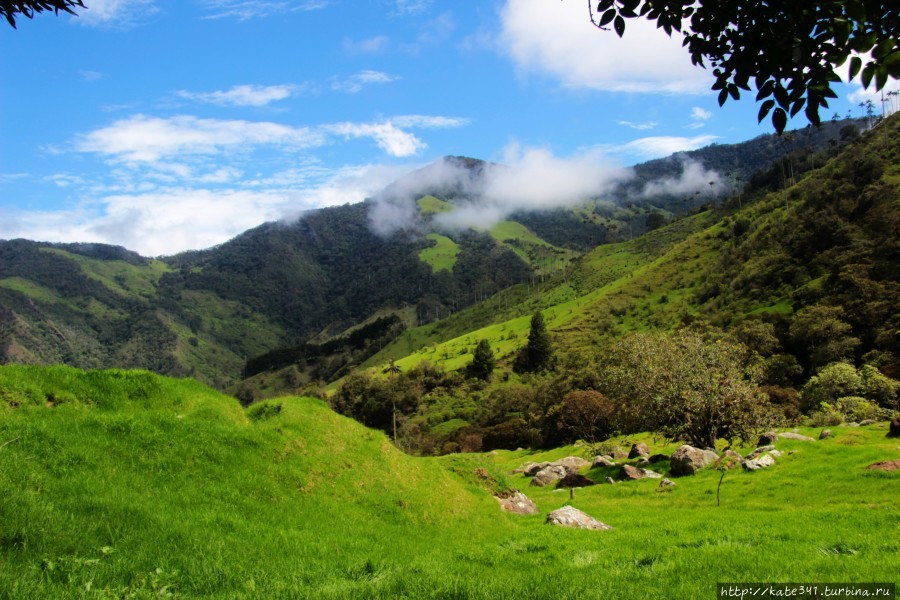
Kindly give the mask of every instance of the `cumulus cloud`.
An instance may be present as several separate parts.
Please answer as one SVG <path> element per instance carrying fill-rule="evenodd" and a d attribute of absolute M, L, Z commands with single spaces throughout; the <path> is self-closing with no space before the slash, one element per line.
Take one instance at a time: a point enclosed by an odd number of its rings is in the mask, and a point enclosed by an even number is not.
<path fill-rule="evenodd" d="M 278 0 L 206 0 L 204 4 L 206 9 L 211 13 L 204 18 L 210 19 L 233 18 L 239 21 L 244 21 L 256 18 L 263 18 L 275 15 L 296 12 L 304 12 L 322 9 L 333 3 L 327 0 L 304 0 L 300 1 Z"/>
<path fill-rule="evenodd" d="M 76 143 L 76 150 L 97 153 L 128 162 L 152 162 L 168 156 L 183 154 L 215 154 L 227 148 L 243 148 L 249 145 L 275 145 L 300 149 L 324 144 L 322 134 L 308 127 L 292 127 L 270 122 L 254 122 L 239 120 L 206 119 L 184 115 L 167 118 L 151 117 L 139 114 L 116 122 L 82 136 Z"/>
<path fill-rule="evenodd" d="M 542 0 L 506 0 L 501 12 L 502 31 L 499 40 L 500 47 L 523 72 L 537 72 L 550 75 L 569 87 L 619 92 L 650 92 L 676 94 L 693 94 L 705 92 L 711 84 L 711 75 L 693 65 L 678 36 L 671 38 L 646 19 L 628 19 L 625 36 L 621 39 L 613 32 L 599 30 L 590 23 L 582 1 L 549 2 Z"/>
<path fill-rule="evenodd" d="M 698 129 L 704 127 L 706 122 L 712 117 L 712 113 L 700 107 L 693 107 L 690 115 L 691 123 L 685 127 L 688 129 Z"/>
<path fill-rule="evenodd" d="M 369 70 L 364 70 L 343 79 L 334 79 L 332 82 L 332 90 L 353 94 L 360 92 L 365 87 L 372 84 L 380 84 L 389 83 L 395 81 L 400 78 L 381 71 Z"/>
<path fill-rule="evenodd" d="M 219 90 L 211 92 L 194 92 L 182 90 L 175 93 L 179 97 L 194 101 L 224 106 L 244 106 L 261 107 L 276 101 L 286 99 L 298 92 L 301 87 L 294 85 L 274 85 L 270 86 L 248 85 L 239 85 L 226 90 Z"/>
<path fill-rule="evenodd" d="M 640 158 L 645 160 L 667 156 L 679 152 L 693 150 L 708 145 L 719 137 L 714 135 L 702 135 L 693 137 L 665 136 L 654 136 L 636 139 L 617 148 L 620 152 Z"/>
<path fill-rule="evenodd" d="M 410 174 L 376 198 L 370 217 L 373 230 L 384 236 L 402 229 L 415 227 L 416 214 L 415 199 L 425 193 L 440 190 L 446 195 L 453 197 L 454 210 L 434 216 L 436 226 L 453 230 L 471 227 L 487 228 L 516 212 L 572 206 L 610 191 L 618 183 L 631 178 L 631 171 L 619 167 L 598 152 L 588 152 L 565 158 L 556 157 L 546 149 L 522 148 L 514 144 L 506 149 L 503 165 L 488 163 L 471 164 L 461 159 L 448 158 Z"/>
<path fill-rule="evenodd" d="M 333 136 L 348 138 L 370 138 L 389 155 L 399 157 L 412 156 L 425 147 L 425 143 L 413 134 L 403 129 L 460 127 L 468 122 L 463 119 L 438 116 L 408 115 L 371 123 L 346 122 L 313 126 L 295 127 L 272 122 L 236 120 L 207 119 L 184 115 L 166 118 L 154 117 L 139 114 L 121 120 L 83 135 L 76 140 L 75 149 L 81 152 L 97 153 L 116 161 L 131 163 L 154 163 L 170 157 L 188 155 L 215 155 L 225 151 L 246 152 L 255 147 L 268 146 L 290 151 L 322 146 Z"/>
<path fill-rule="evenodd" d="M 703 164 L 682 154 L 681 159 L 682 173 L 677 177 L 668 177 L 648 182 L 643 188 L 639 195 L 643 198 L 650 198 L 663 195 L 690 196 L 698 194 L 710 194 L 718 196 L 726 192 L 726 185 L 721 176 L 717 171 L 706 169 Z"/>
<path fill-rule="evenodd" d="M 653 121 L 637 123 L 625 120 L 618 120 L 617 123 L 619 124 L 639 131 L 648 130 L 655 128 L 658 124 L 657 122 Z"/>
<path fill-rule="evenodd" d="M 147 256 L 168 255 L 187 250 L 205 248 L 222 243 L 246 230 L 268 221 L 294 218 L 305 210 L 325 206 L 360 202 L 400 176 L 408 167 L 372 165 L 358 165 L 331 170 L 317 169 L 299 169 L 249 183 L 248 189 L 174 186 L 143 191 L 136 189 L 128 193 L 101 194 L 76 206 L 55 211 L 0 211 L 0 239 L 23 237 L 28 239 L 69 242 L 94 242 L 121 245 Z M 75 183 L 72 176 L 60 175 L 52 179 L 57 185 Z M 219 173 L 223 180 L 232 181 L 229 173 Z M 194 184 L 200 185 L 207 182 L 195 179 Z"/>
<path fill-rule="evenodd" d="M 342 44 L 345 51 L 350 54 L 374 54 L 383 52 L 389 48 L 390 44 L 390 38 L 384 35 L 380 35 L 360 40 L 344 39 Z"/>
<path fill-rule="evenodd" d="M 120 29 L 129 29 L 140 24 L 143 20 L 159 11 L 153 0 L 91 0 L 85 9 L 76 9 L 78 16 L 74 21 L 82 25 L 101 28 Z"/>

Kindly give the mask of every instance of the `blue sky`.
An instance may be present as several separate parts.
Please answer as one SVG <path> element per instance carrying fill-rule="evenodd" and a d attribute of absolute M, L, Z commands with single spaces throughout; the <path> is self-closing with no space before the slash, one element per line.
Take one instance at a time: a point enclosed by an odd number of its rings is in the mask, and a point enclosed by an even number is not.
<path fill-rule="evenodd" d="M 600 172 L 712 143 L 735 143 L 770 131 L 768 124 L 758 125 L 752 96 L 719 109 L 706 72 L 693 66 L 680 45 L 644 22 L 630 21 L 624 39 L 591 27 L 583 0 L 495 0 L 453 3 L 418 0 L 84 0 L 88 7 L 78 18 L 46 14 L 0 29 L 0 239 L 26 238 L 47 241 L 93 241 L 118 244 L 151 256 L 212 246 L 265 221 L 290 218 L 309 208 L 360 201 L 402 174 L 447 155 L 463 155 L 520 166 L 533 174 L 549 168 L 570 178 L 589 171 Z M 832 110 L 859 116 L 862 94 L 857 84 L 841 85 Z M 799 116 L 788 127 L 807 125 Z"/>

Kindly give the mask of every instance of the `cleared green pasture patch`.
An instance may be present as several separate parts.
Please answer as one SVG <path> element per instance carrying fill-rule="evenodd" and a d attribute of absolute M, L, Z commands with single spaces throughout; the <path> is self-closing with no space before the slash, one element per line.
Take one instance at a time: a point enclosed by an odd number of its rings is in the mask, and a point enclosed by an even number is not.
<path fill-rule="evenodd" d="M 426 195 L 416 201 L 421 215 L 431 215 L 453 211 L 453 205 L 447 202 L 430 195 Z"/>
<path fill-rule="evenodd" d="M 427 239 L 433 241 L 434 245 L 419 252 L 419 260 L 431 266 L 433 272 L 438 272 L 442 270 L 452 271 L 456 263 L 457 257 L 460 251 L 459 246 L 451 239 L 443 235 L 435 233 L 431 233 L 426 236 Z"/>
<path fill-rule="evenodd" d="M 120 260 L 101 260 L 72 253 L 56 248 L 49 248 L 43 247 L 40 251 L 56 254 L 76 262 L 87 276 L 103 284 L 110 289 L 124 295 L 135 294 L 146 297 L 154 297 L 160 277 L 171 270 L 164 262 L 157 260 L 149 260 L 147 265 L 139 266 Z"/>
<path fill-rule="evenodd" d="M 70 303 L 58 295 L 56 292 L 22 277 L 15 276 L 0 279 L 0 286 L 23 294 L 34 300 L 46 302 L 61 303 L 69 305 Z"/>

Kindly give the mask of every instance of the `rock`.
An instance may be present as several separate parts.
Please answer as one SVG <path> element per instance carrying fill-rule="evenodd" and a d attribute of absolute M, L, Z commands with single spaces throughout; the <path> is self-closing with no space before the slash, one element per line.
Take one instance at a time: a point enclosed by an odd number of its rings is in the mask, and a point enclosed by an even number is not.
<path fill-rule="evenodd" d="M 874 470 L 895 471 L 900 470 L 900 459 L 895 460 L 879 462 L 871 464 L 866 467 L 867 470 Z"/>
<path fill-rule="evenodd" d="M 737 468 L 743 463 L 743 456 L 732 450 L 727 450 L 714 462 L 714 469 L 729 470 Z"/>
<path fill-rule="evenodd" d="M 574 456 L 570 456 L 552 462 L 551 465 L 564 467 L 569 472 L 576 472 L 583 467 L 588 466 L 591 464 L 586 460 L 582 458 Z"/>
<path fill-rule="evenodd" d="M 757 447 L 764 446 L 772 445 L 778 440 L 778 436 L 777 432 L 773 431 L 768 431 L 761 435 L 757 443 Z"/>
<path fill-rule="evenodd" d="M 498 501 L 502 510 L 516 514 L 528 515 L 540 513 L 534 502 L 518 490 L 511 490 L 495 497 Z"/>
<path fill-rule="evenodd" d="M 765 468 L 775 464 L 775 458 L 770 454 L 765 454 L 756 459 L 750 460 L 744 460 L 743 465 L 744 469 L 750 471 L 755 471 L 761 468 Z"/>
<path fill-rule="evenodd" d="M 789 432 L 780 434 L 783 439 L 787 439 L 801 441 L 815 441 L 814 438 L 797 433 Z"/>
<path fill-rule="evenodd" d="M 777 458 L 781 456 L 782 456 L 782 452 L 776 449 L 772 449 L 769 453 L 772 457 Z"/>
<path fill-rule="evenodd" d="M 667 489 L 671 489 L 675 487 L 676 487 L 676 483 L 672 481 L 667 478 L 663 478 L 660 483 L 660 488 Z"/>
<path fill-rule="evenodd" d="M 598 468 L 606 468 L 616 466 L 617 463 L 614 462 L 605 456 L 596 456 L 591 464 L 591 469 Z"/>
<path fill-rule="evenodd" d="M 531 485 L 534 486 L 541 487 L 549 485 L 556 481 L 560 480 L 568 474 L 566 468 L 560 465 L 549 465 L 537 473 L 531 481 Z"/>
<path fill-rule="evenodd" d="M 860 422 L 859 421 L 859 426 L 869 426 L 874 424 L 877 422 L 873 419 L 866 419 Z"/>
<path fill-rule="evenodd" d="M 645 478 L 661 478 L 662 475 L 654 471 L 628 465 L 623 465 L 619 478 L 623 480 L 637 480 Z"/>
<path fill-rule="evenodd" d="M 632 445 L 632 446 L 628 455 L 628 459 L 633 459 L 643 457 L 649 457 L 649 449 L 646 444 L 642 443 L 636 443 Z"/>
<path fill-rule="evenodd" d="M 612 455 L 611 455 L 613 459 L 619 459 L 619 460 L 627 458 L 627 454 L 624 449 L 617 445 L 612 451 Z"/>
<path fill-rule="evenodd" d="M 612 527 L 595 519 L 583 512 L 571 506 L 565 506 L 548 514 L 547 519 L 547 523 L 558 526 L 594 530 L 610 530 Z"/>
<path fill-rule="evenodd" d="M 665 454 L 654 454 L 649 457 L 649 463 L 654 464 L 656 463 L 670 460 L 670 456 Z"/>
<path fill-rule="evenodd" d="M 533 477 L 540 471 L 550 465 L 552 463 L 546 462 L 537 463 L 533 462 L 529 462 L 524 464 L 521 468 L 525 476 Z"/>
<path fill-rule="evenodd" d="M 767 446 L 757 447 L 755 450 L 748 454 L 745 458 L 749 460 L 755 459 L 758 456 L 764 453 L 770 452 L 776 448 L 771 445 Z"/>
<path fill-rule="evenodd" d="M 889 430 L 886 437 L 891 438 L 900 438 L 900 417 L 896 417 L 890 421 L 889 426 Z"/>
<path fill-rule="evenodd" d="M 851 422 L 843 424 L 843 426 L 850 427 L 859 427 L 859 423 L 855 422 Z"/>
<path fill-rule="evenodd" d="M 692 475 L 701 469 L 709 465 L 718 459 L 718 455 L 714 451 L 695 448 L 689 445 L 681 445 L 671 457 L 671 474 L 677 476 Z"/>
<path fill-rule="evenodd" d="M 575 488 L 586 487 L 596 485 L 596 482 L 586 476 L 576 473 L 569 473 L 557 482 L 557 488 Z"/>
<path fill-rule="evenodd" d="M 614 484 L 617 482 L 611 477 L 607 476 L 605 480 L 608 484 Z"/>
<path fill-rule="evenodd" d="M 832 433 L 830 429 L 825 429 L 820 432 L 819 437 L 820 440 L 826 439 L 831 437 Z"/>

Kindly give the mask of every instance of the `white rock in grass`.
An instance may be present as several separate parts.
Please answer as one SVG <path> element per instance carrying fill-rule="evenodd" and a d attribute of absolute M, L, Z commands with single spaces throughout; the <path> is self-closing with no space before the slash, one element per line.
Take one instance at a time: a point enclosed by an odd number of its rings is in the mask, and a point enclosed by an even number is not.
<path fill-rule="evenodd" d="M 558 526 L 595 530 L 610 530 L 612 527 L 595 519 L 589 515 L 571 506 L 565 506 L 547 515 L 547 523 Z"/>

